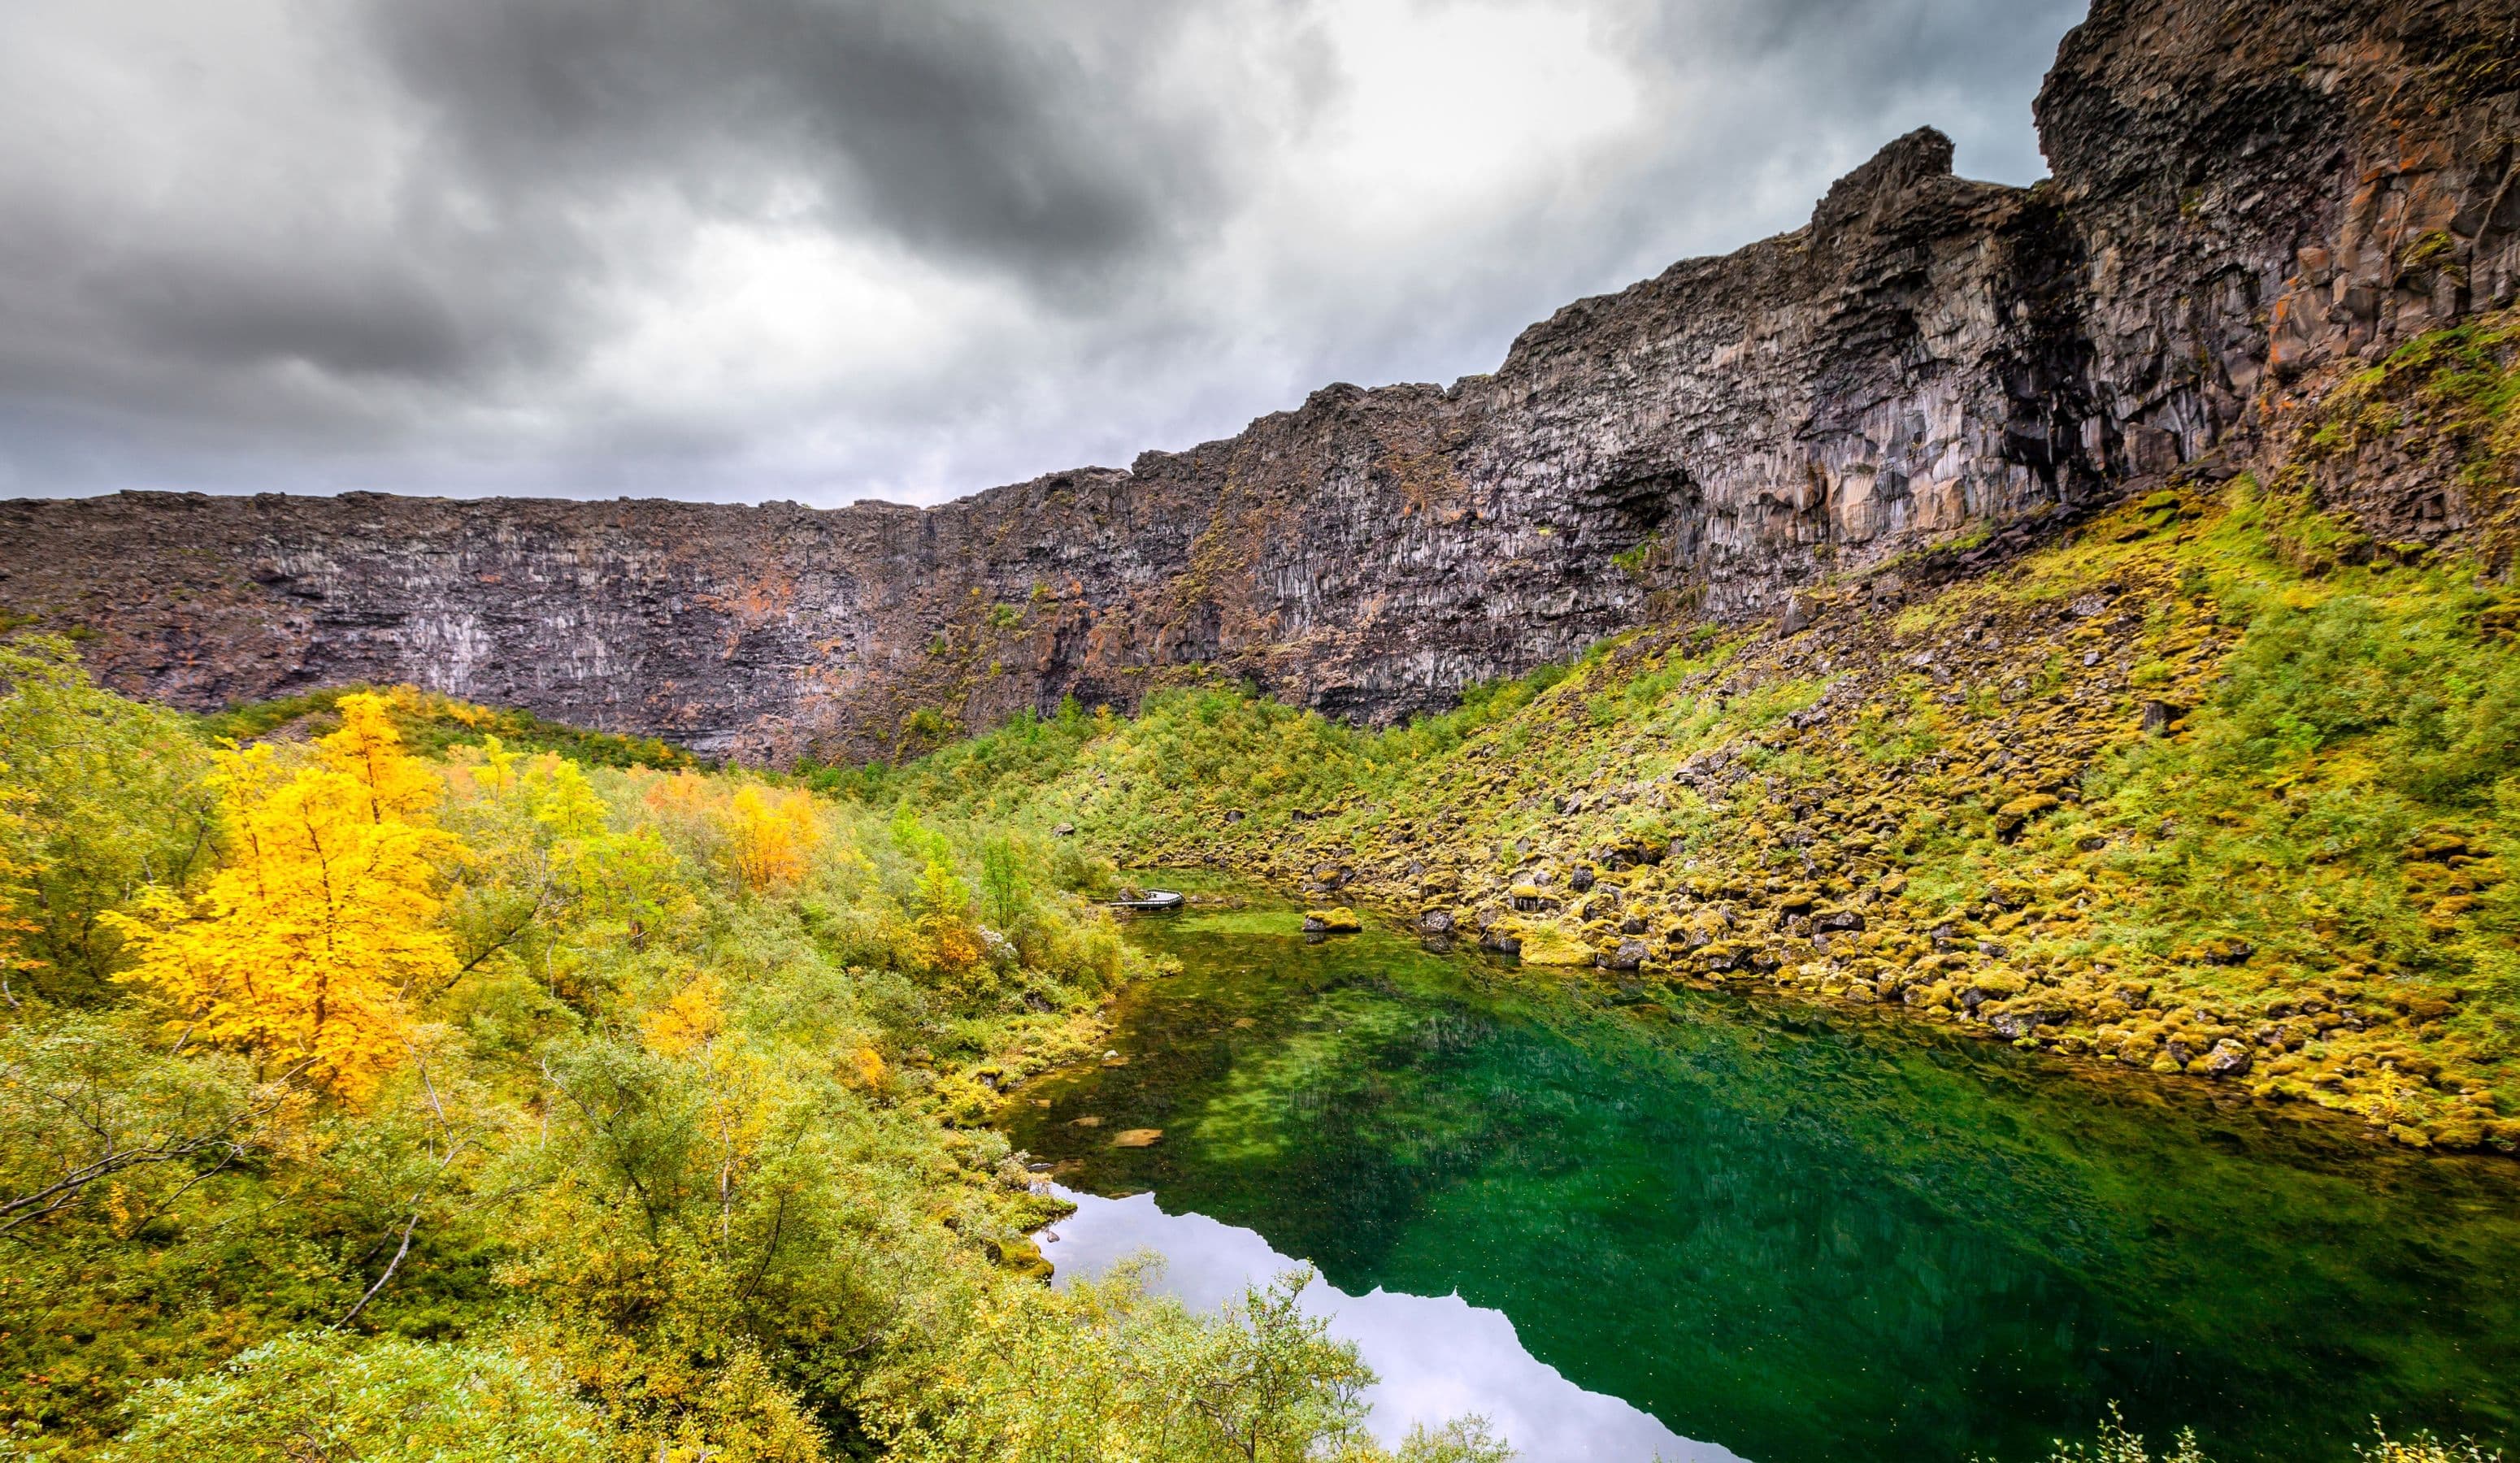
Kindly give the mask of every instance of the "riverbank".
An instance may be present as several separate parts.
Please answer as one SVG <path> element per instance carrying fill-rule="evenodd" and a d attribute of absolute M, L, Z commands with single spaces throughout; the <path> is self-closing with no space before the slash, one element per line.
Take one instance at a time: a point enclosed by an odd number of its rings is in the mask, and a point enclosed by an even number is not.
<path fill-rule="evenodd" d="M 2308 769 L 2266 787 L 2179 788 L 2214 732 L 2202 725 L 2245 634 L 2213 597 L 2181 594 L 2175 563 L 2100 552 L 2051 556 L 2024 584 L 1974 586 L 1891 614 L 1848 592 L 1808 601 L 1830 635 L 1774 635 L 1721 647 L 1683 628 L 1633 637 L 1539 698 L 1502 733 L 1473 739 L 1404 796 L 1335 798 L 1262 830 L 1224 817 L 1186 840 L 1129 847 L 1132 856 L 1194 860 L 1268 880 L 1320 903 L 1364 904 L 1538 965 L 1590 965 L 1618 980 L 1762 986 L 1846 1004 L 1897 1006 L 1919 1021 L 2064 1055 L 2348 1111 L 2409 1146 L 2513 1148 L 2520 1129 L 2496 1098 L 2508 1030 L 2476 1007 L 2495 997 L 2450 950 L 2502 880 L 2498 838 L 2450 820 L 2389 829 L 2397 909 L 2345 911 L 2320 892 L 2370 874 L 2333 867 L 2331 849 L 2268 850 L 2264 820 L 2349 789 L 2317 787 Z"/>
<path fill-rule="evenodd" d="M 1586 965 L 1642 989 L 1710 982 L 1766 986 L 2130 1070 L 2349 1112 L 2407 1146 L 2509 1151 L 2520 1144 L 2520 1109 L 2503 1100 L 2520 1045 L 2520 896 L 2505 876 L 2520 826 L 2520 658 L 2511 655 L 2512 600 L 2472 563 L 2400 563 L 2274 486 L 2195 478 L 2135 500 L 1994 569 L 1958 577 L 1939 559 L 1802 595 L 1782 624 L 1740 632 L 1682 619 L 1601 645 L 1580 662 L 1472 693 L 1459 712 L 1377 733 L 1343 728 L 1227 687 L 1164 692 L 1128 722 L 1105 714 L 1024 722 L 883 775 L 884 793 L 1074 829 L 1128 863 L 1230 868 L 1330 907 L 1360 905 L 1544 965 Z"/>

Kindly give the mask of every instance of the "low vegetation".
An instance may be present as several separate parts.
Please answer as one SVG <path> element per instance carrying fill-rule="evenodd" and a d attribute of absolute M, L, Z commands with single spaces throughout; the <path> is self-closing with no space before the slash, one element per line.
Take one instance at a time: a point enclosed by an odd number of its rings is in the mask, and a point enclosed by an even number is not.
<path fill-rule="evenodd" d="M 2100 1425 L 2094 1441 L 2058 1442 L 2046 1463 L 2213 1463 L 2200 1449 L 2192 1433 L 2181 1433 L 2168 1450 L 2156 1453 L 2141 1436 L 2129 1430 L 2115 1412 Z M 2501 1453 L 2465 1439 L 2447 1443 L 2424 1432 L 2408 1439 L 2393 1439 L 2375 1425 L 2374 1441 L 2355 1444 L 2352 1454 L 2358 1463 L 2499 1463 Z"/>
<path fill-rule="evenodd" d="M 1025 1233 L 1058 1212 L 986 1122 L 1004 1089 L 1088 1047 L 1102 996 L 1145 967 L 1081 890 L 1109 875 L 1086 856 L 1019 830 L 864 806 L 413 693 L 355 692 L 222 720 L 248 746 L 91 687 L 64 642 L 22 638 L 0 647 L 0 1456 L 69 1459 L 498 1458 L 658 1460 L 1388 1458 L 1362 1431 L 1363 1367 L 1290 1303 L 1294 1278 L 1219 1316 L 1191 1316 L 1133 1274 L 1055 1292 Z M 1399 1456 L 1424 1461 L 1504 1456 L 1470 1424 L 1413 1440 Z"/>

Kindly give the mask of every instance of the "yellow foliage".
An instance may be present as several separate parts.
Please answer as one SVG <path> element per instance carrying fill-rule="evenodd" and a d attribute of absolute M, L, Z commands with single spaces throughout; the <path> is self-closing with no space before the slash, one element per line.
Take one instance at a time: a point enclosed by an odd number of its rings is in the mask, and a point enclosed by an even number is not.
<path fill-rule="evenodd" d="M 811 795 L 792 789 L 768 789 L 748 783 L 735 793 L 727 818 L 728 857 L 735 872 L 747 891 L 757 893 L 800 881 L 823 837 L 823 828 Z"/>
<path fill-rule="evenodd" d="M 154 987 L 185 1013 L 202 1039 L 249 1047 L 273 1062 L 307 1065 L 320 1082 L 356 1100 L 402 1058 L 411 1003 L 455 971 L 456 961 L 439 920 L 439 865 L 462 853 L 459 844 L 428 820 L 443 789 L 431 769 L 404 753 L 378 695 L 344 697 L 342 729 L 321 740 L 316 763 L 292 770 L 281 765 L 269 745 L 221 751 L 214 775 L 231 839 L 230 857 L 195 902 L 156 888 L 140 901 L 149 923 L 114 915 L 140 956 L 123 979 Z"/>
<path fill-rule="evenodd" d="M 33 865 L 10 857 L 8 848 L 19 840 L 8 835 L 22 824 L 23 817 L 14 805 L 32 800 L 29 794 L 0 786 L 0 978 L 9 972 L 31 967 L 35 962 L 23 950 L 22 939 L 39 928 L 34 921 L 13 912 L 18 901 L 7 897 L 35 871 Z M 7 772 L 7 764 L 0 761 L 0 773 Z"/>
<path fill-rule="evenodd" d="M 703 972 L 686 985 L 664 1004 L 642 1018 L 642 1033 L 650 1048 L 665 1056 L 682 1057 L 712 1042 L 724 1031 L 723 988 L 716 975 Z"/>
<path fill-rule="evenodd" d="M 632 779 L 648 812 L 661 824 L 702 845 L 731 872 L 745 891 L 756 894 L 792 885 L 802 879 L 827 837 L 821 811 L 810 793 L 747 782 L 727 793 L 729 778 L 706 776 L 687 771 L 670 776 L 637 775 Z"/>
<path fill-rule="evenodd" d="M 381 824 L 389 820 L 424 819 L 440 803 L 444 789 L 440 777 L 429 766 L 405 752 L 388 714 L 385 698 L 370 692 L 344 696 L 338 703 L 341 727 L 318 742 L 325 768 L 355 784 L 365 796 L 370 821 Z"/>
<path fill-rule="evenodd" d="M 670 775 L 648 774 L 635 778 L 642 791 L 642 799 L 652 812 L 664 816 L 679 818 L 695 818 L 704 815 L 716 800 L 717 781 L 686 769 Z"/>
<path fill-rule="evenodd" d="M 967 971 L 980 962 L 983 953 L 980 943 L 968 924 L 933 920 L 931 940 L 934 963 L 941 970 L 952 972 Z"/>

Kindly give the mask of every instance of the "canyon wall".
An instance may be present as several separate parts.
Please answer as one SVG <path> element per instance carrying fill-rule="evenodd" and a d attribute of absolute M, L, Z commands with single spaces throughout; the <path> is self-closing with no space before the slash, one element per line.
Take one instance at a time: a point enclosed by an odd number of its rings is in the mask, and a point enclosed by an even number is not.
<path fill-rule="evenodd" d="M 0 603 L 9 621 L 75 631 L 104 680 L 195 708 L 351 681 L 401 681 L 743 758 L 889 754 L 1066 696 L 1124 706 L 1167 681 L 1231 674 L 1333 714 L 1379 722 L 1447 703 L 1470 681 L 1522 671 L 1661 612 L 1759 617 L 1817 577 L 1895 569 L 1913 551 L 1999 526 L 2048 520 L 2193 464 L 2279 453 L 2285 414 L 2398 341 L 2511 300 L 2520 280 L 2520 1 L 2102 0 L 2065 42 L 2037 107 L 2052 179 L 2027 190 L 1958 180 L 1939 133 L 1905 136 L 1831 189 L 1805 228 L 1569 307 L 1524 332 L 1496 373 L 1442 386 L 1329 387 L 1224 441 L 995 489 L 926 510 L 865 503 L 833 510 L 668 503 L 135 494 L 0 505 Z M 2399 535 L 2454 535 L 2481 510 L 2461 485 L 2414 463 L 2321 477 L 2343 509 L 2387 519 Z"/>

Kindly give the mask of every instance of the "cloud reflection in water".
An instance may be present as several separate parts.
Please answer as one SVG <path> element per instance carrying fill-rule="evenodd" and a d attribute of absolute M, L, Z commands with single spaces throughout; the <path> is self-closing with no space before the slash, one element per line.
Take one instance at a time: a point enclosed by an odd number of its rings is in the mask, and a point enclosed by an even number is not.
<path fill-rule="evenodd" d="M 1683 1439 L 1625 1400 L 1582 1390 L 1526 1352 L 1504 1312 L 1470 1306 L 1461 1296 L 1419 1297 L 1375 1290 L 1362 1297 L 1348 1296 L 1317 1277 L 1302 1297 L 1306 1310 L 1328 1318 L 1332 1335 L 1354 1342 L 1379 1380 L 1366 1395 L 1374 1433 L 1395 1443 L 1414 1421 L 1432 1424 L 1462 1413 L 1479 1412 L 1519 1450 L 1522 1463 L 1734 1463 L 1735 1455 L 1718 1445 Z M 1149 1192 L 1115 1200 L 1055 1187 L 1078 1212 L 1041 1236 L 1060 1280 L 1100 1274 L 1124 1257 L 1151 1250 L 1166 1262 L 1157 1285 L 1196 1310 L 1212 1310 L 1301 1262 L 1276 1253 L 1258 1233 L 1195 1214 L 1166 1215 Z"/>

